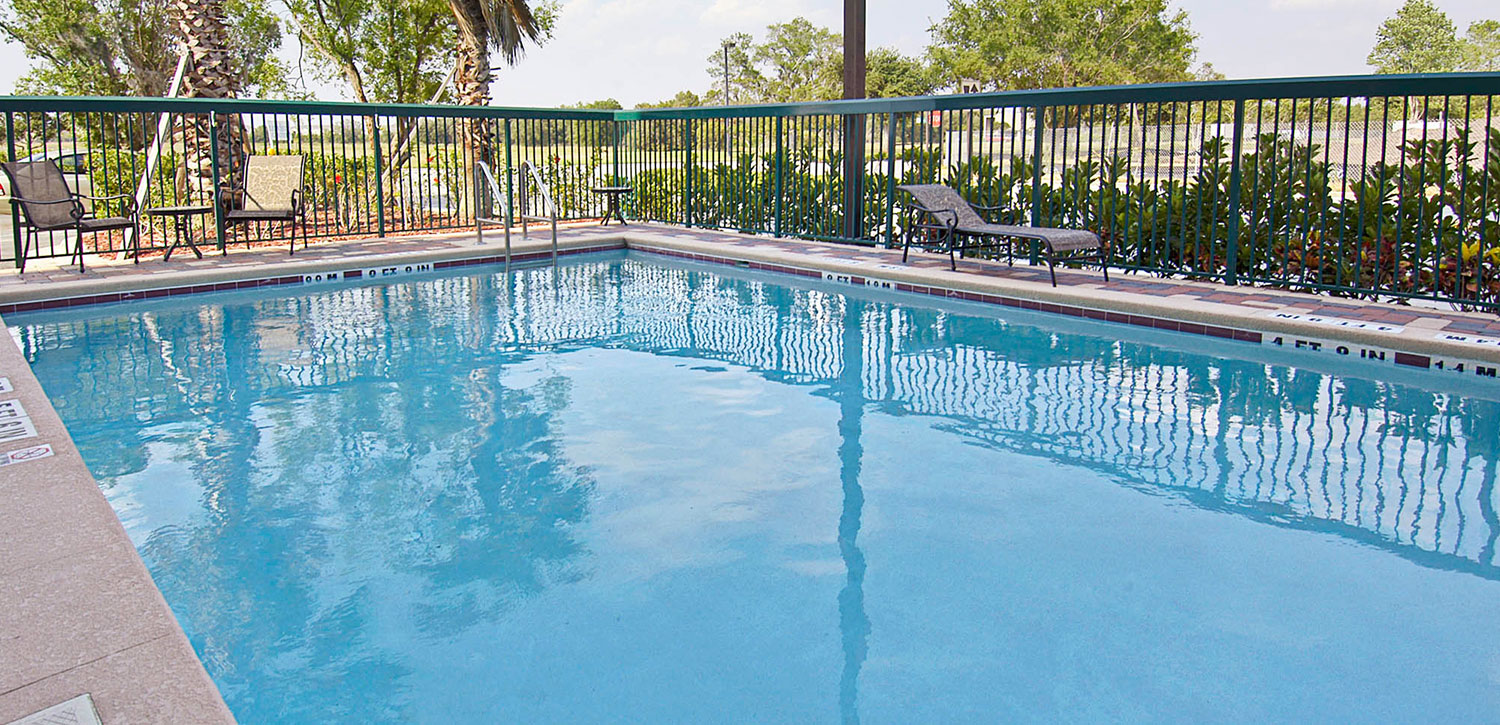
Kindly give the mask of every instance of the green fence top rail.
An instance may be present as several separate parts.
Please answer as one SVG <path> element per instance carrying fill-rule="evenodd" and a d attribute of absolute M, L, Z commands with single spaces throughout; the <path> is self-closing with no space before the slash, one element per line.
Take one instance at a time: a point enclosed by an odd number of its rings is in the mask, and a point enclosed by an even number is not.
<path fill-rule="evenodd" d="M 227 113 L 401 117 L 431 117 L 619 121 L 657 119 L 696 119 L 917 112 L 1005 107 L 1074 106 L 1139 103 L 1380 97 L 1500 96 L 1500 72 L 1474 73 L 1345 76 L 1214 81 L 1013 91 L 993 93 L 711 107 L 621 110 L 519 108 L 430 104 L 365 104 L 346 102 L 180 98 L 33 96 L 0 96 L 0 112 L 118 112 Z"/>
<path fill-rule="evenodd" d="M 615 111 L 616 120 L 664 118 L 720 118 L 863 113 L 913 112 L 1008 107 L 1097 105 L 1130 103 L 1409 96 L 1451 96 L 1500 95 L 1500 72 L 1472 73 L 1344 76 L 1214 81 L 1011 91 L 990 93 L 797 103 Z"/>
<path fill-rule="evenodd" d="M 519 108 L 438 104 L 367 104 L 352 102 L 183 98 L 55 96 L 0 96 L 0 112 L 98 112 L 102 113 L 165 112 L 181 114 L 217 112 L 251 114 L 372 116 L 377 117 L 431 117 L 521 119 L 612 120 L 614 112 L 610 110 Z"/>

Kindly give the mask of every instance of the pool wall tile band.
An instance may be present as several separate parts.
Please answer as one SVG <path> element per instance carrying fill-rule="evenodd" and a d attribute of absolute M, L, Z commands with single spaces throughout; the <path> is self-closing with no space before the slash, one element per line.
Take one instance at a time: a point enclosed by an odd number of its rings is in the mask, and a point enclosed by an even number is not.
<path fill-rule="evenodd" d="M 350 264 L 355 268 L 326 273 L 283 276 L 132 291 L 50 299 L 32 302 L 0 304 L 0 315 L 25 312 L 97 305 L 176 296 L 318 282 L 361 279 L 378 277 L 383 270 L 392 275 L 478 265 L 502 264 L 506 261 L 503 255 L 488 256 L 423 263 L 369 266 Z M 612 244 L 558 249 L 558 257 L 624 249 L 624 241 Z M 512 254 L 512 263 L 528 263 L 550 259 L 550 251 Z"/>
<path fill-rule="evenodd" d="M 643 226 L 628 237 L 614 233 L 607 237 L 579 240 L 558 249 L 558 257 L 626 249 L 687 260 L 959 300 L 1259 344 L 1267 344 L 1307 351 L 1331 351 L 1341 355 L 1388 362 L 1406 367 L 1472 374 L 1490 378 L 1500 377 L 1500 363 L 1484 362 L 1481 355 L 1446 357 L 1395 347 L 1404 340 L 1392 339 L 1386 344 L 1323 337 L 1303 328 L 1293 332 L 1277 332 L 1044 301 L 948 287 L 887 280 L 855 273 L 813 268 L 826 265 L 838 269 L 850 260 L 827 256 L 811 242 L 806 266 L 730 256 L 747 248 L 769 248 L 767 240 L 699 229 L 689 236 L 676 229 L 664 231 Z M 111 303 L 133 300 L 283 285 L 346 281 L 472 266 L 504 264 L 505 256 L 493 253 L 435 259 L 365 262 L 354 256 L 336 265 L 342 269 L 260 278 L 0 304 L 0 314 Z M 550 260 L 552 251 L 534 242 L 511 255 L 511 261 L 520 265 Z M 1445 329 L 1451 343 L 1466 332 L 1483 333 L 1482 322 L 1456 319 Z M 711 243 L 726 250 L 730 255 L 690 251 L 669 246 L 684 241 L 693 244 Z M 1203 297 L 1205 302 L 1227 304 L 1242 302 L 1235 292 L 1223 291 Z M 1318 316 L 1266 310 L 1287 321 L 1319 322 Z M 1309 297 L 1308 302 L 1322 303 L 1322 312 L 1335 313 L 1340 309 L 1334 301 Z M 1390 324 L 1400 326 L 1407 312 L 1389 310 Z M 1345 326 L 1357 329 L 1379 323 L 1341 320 Z M 913 266 L 902 266 L 902 271 L 932 271 Z M 977 273 L 972 281 L 997 281 Z M 1110 306 L 1111 300 L 1100 299 L 1100 308 Z M 789 240 L 776 240 L 775 245 L 785 245 Z"/>

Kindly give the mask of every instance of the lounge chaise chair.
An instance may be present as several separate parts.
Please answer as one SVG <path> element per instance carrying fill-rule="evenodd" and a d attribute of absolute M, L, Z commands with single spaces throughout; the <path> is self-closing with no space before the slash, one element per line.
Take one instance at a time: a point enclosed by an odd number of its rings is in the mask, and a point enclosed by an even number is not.
<path fill-rule="evenodd" d="M 220 191 L 220 202 L 224 208 L 223 218 L 226 224 L 240 224 L 277 221 L 292 223 L 292 230 L 289 253 L 294 253 L 297 227 L 301 225 L 304 247 L 307 246 L 303 181 L 305 157 L 301 155 L 273 156 L 247 156 L 243 171 L 242 181 L 238 187 L 225 185 Z"/>
<path fill-rule="evenodd" d="M 135 229 L 138 246 L 139 234 L 138 216 L 134 198 L 128 195 L 88 196 L 75 193 L 69 187 L 61 169 L 53 159 L 0 164 L 10 181 L 11 197 L 21 205 L 27 235 L 19 258 L 19 269 L 23 273 L 33 240 L 39 232 L 74 231 L 75 247 L 72 257 L 76 257 L 80 272 L 84 271 L 83 252 L 83 235 L 119 229 Z M 83 199 L 94 201 L 123 200 L 123 216 L 97 218 L 84 206 Z"/>
<path fill-rule="evenodd" d="M 981 217 L 977 210 L 996 211 L 998 207 L 973 206 L 951 187 L 934 184 L 897 186 L 916 201 L 908 207 L 913 214 L 907 219 L 903 257 L 904 263 L 915 236 L 920 233 L 927 233 L 935 239 L 935 243 L 915 242 L 920 246 L 933 247 L 950 255 L 950 268 L 956 269 L 956 254 L 968 249 L 989 246 L 984 240 L 1012 238 L 1042 241 L 1053 286 L 1056 286 L 1055 265 L 1058 261 L 1098 261 L 1103 269 L 1104 279 L 1108 281 L 1107 251 L 1098 235 L 1086 230 L 993 224 Z"/>

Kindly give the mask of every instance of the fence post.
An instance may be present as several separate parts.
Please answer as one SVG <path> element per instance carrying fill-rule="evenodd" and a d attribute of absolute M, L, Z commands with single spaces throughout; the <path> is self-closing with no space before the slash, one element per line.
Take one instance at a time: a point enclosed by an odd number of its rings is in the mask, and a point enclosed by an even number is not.
<path fill-rule="evenodd" d="M 503 125 L 505 148 L 505 174 L 506 192 L 505 219 L 508 239 L 510 229 L 513 224 L 514 176 L 512 149 L 512 122 L 510 118 L 505 118 Z"/>
<path fill-rule="evenodd" d="M 218 194 L 221 183 L 221 169 L 219 157 L 219 115 L 217 111 L 210 111 L 209 118 L 211 157 L 211 189 L 209 193 L 209 198 L 213 208 L 217 245 L 221 254 L 227 254 L 222 203 L 219 203 Z"/>
<path fill-rule="evenodd" d="M 621 185 L 620 174 L 621 133 L 620 128 L 621 121 L 611 119 L 609 122 L 611 127 L 613 144 L 612 155 L 612 185 L 617 186 Z"/>
<path fill-rule="evenodd" d="M 1041 175 L 1043 132 L 1043 123 L 1044 109 L 1039 105 L 1034 109 L 1033 168 L 1031 226 L 1043 226 L 1041 216 L 1042 195 L 1041 188 Z M 1029 244 L 1029 263 L 1034 265 L 1039 262 L 1039 243 L 1033 239 Z"/>
<path fill-rule="evenodd" d="M 778 115 L 775 120 L 774 198 L 773 235 L 778 238 L 782 236 L 783 186 L 784 141 L 783 137 L 784 125 L 784 117 Z"/>
<path fill-rule="evenodd" d="M 1224 284 L 1237 285 L 1238 250 L 1241 221 L 1241 197 L 1242 175 L 1241 158 L 1243 143 L 1244 119 L 1244 99 L 1235 99 L 1234 104 L 1234 113 L 1229 190 L 1228 232 L 1227 233 Z"/>
<path fill-rule="evenodd" d="M 895 165 L 896 145 L 895 116 L 893 112 L 888 112 L 886 121 L 887 125 L 887 150 L 886 219 L 886 246 L 890 248 L 894 247 L 894 212 L 896 193 Z"/>
<path fill-rule="evenodd" d="M 851 113 L 843 115 L 843 158 L 842 163 L 843 187 L 843 224 L 840 232 L 844 242 L 852 242 L 863 238 L 865 169 L 864 155 L 866 136 L 865 115 L 861 113 Z"/>
<path fill-rule="evenodd" d="M 684 214 L 685 226 L 691 228 L 693 224 L 693 211 L 692 207 L 694 170 L 693 137 L 693 122 L 692 118 L 686 118 L 684 132 L 686 147 L 686 160 L 684 194 Z"/>
<path fill-rule="evenodd" d="M 12 230 L 15 266 L 19 269 L 24 264 L 18 205 L 12 200 L 10 213 L 12 222 Z M 8 155 L 7 159 L 12 162 L 16 161 L 17 153 L 14 129 L 14 112 L 6 111 L 6 137 Z"/>
<path fill-rule="evenodd" d="M 385 214 L 382 151 L 380 132 L 380 119 L 377 115 L 371 125 L 374 156 L 373 160 L 375 177 L 377 225 L 377 236 L 382 238 L 386 235 L 385 228 Z"/>

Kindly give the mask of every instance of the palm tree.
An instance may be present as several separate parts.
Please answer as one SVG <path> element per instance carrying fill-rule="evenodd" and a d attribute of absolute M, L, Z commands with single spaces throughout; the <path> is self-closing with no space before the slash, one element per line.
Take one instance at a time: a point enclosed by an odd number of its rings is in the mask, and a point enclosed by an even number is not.
<path fill-rule="evenodd" d="M 526 0 L 448 0 L 455 17 L 458 36 L 454 88 L 458 103 L 465 105 L 489 105 L 491 76 L 490 50 L 498 51 L 507 64 L 513 65 L 523 53 L 527 41 L 539 41 L 544 32 Z M 493 126 L 485 121 L 475 120 L 469 124 L 466 159 L 468 164 L 489 158 L 492 147 Z"/>
<path fill-rule="evenodd" d="M 176 0 L 177 21 L 184 52 L 188 55 L 181 95 L 185 97 L 208 98 L 233 98 L 239 94 L 243 86 L 225 19 L 224 0 Z M 233 173 L 235 150 L 240 139 L 238 119 L 221 117 L 213 129 L 206 114 L 197 114 L 185 118 L 177 133 L 185 153 L 178 176 L 179 188 L 190 197 L 200 200 L 212 197 L 212 135 L 217 132 L 222 173 L 226 179 Z"/>
<path fill-rule="evenodd" d="M 176 0 L 177 20 L 184 48 L 189 55 L 189 64 L 184 77 L 184 95 L 188 97 L 213 98 L 231 98 L 238 94 L 242 86 L 241 80 L 236 68 L 228 30 L 226 25 L 223 0 Z"/>
<path fill-rule="evenodd" d="M 458 34 L 457 65 L 455 76 L 455 90 L 459 103 L 465 105 L 487 105 L 490 99 L 489 87 L 492 77 L 489 54 L 491 49 L 499 52 L 507 64 L 513 65 L 524 52 L 526 41 L 539 41 L 543 31 L 526 0 L 448 0 L 456 21 Z"/>

